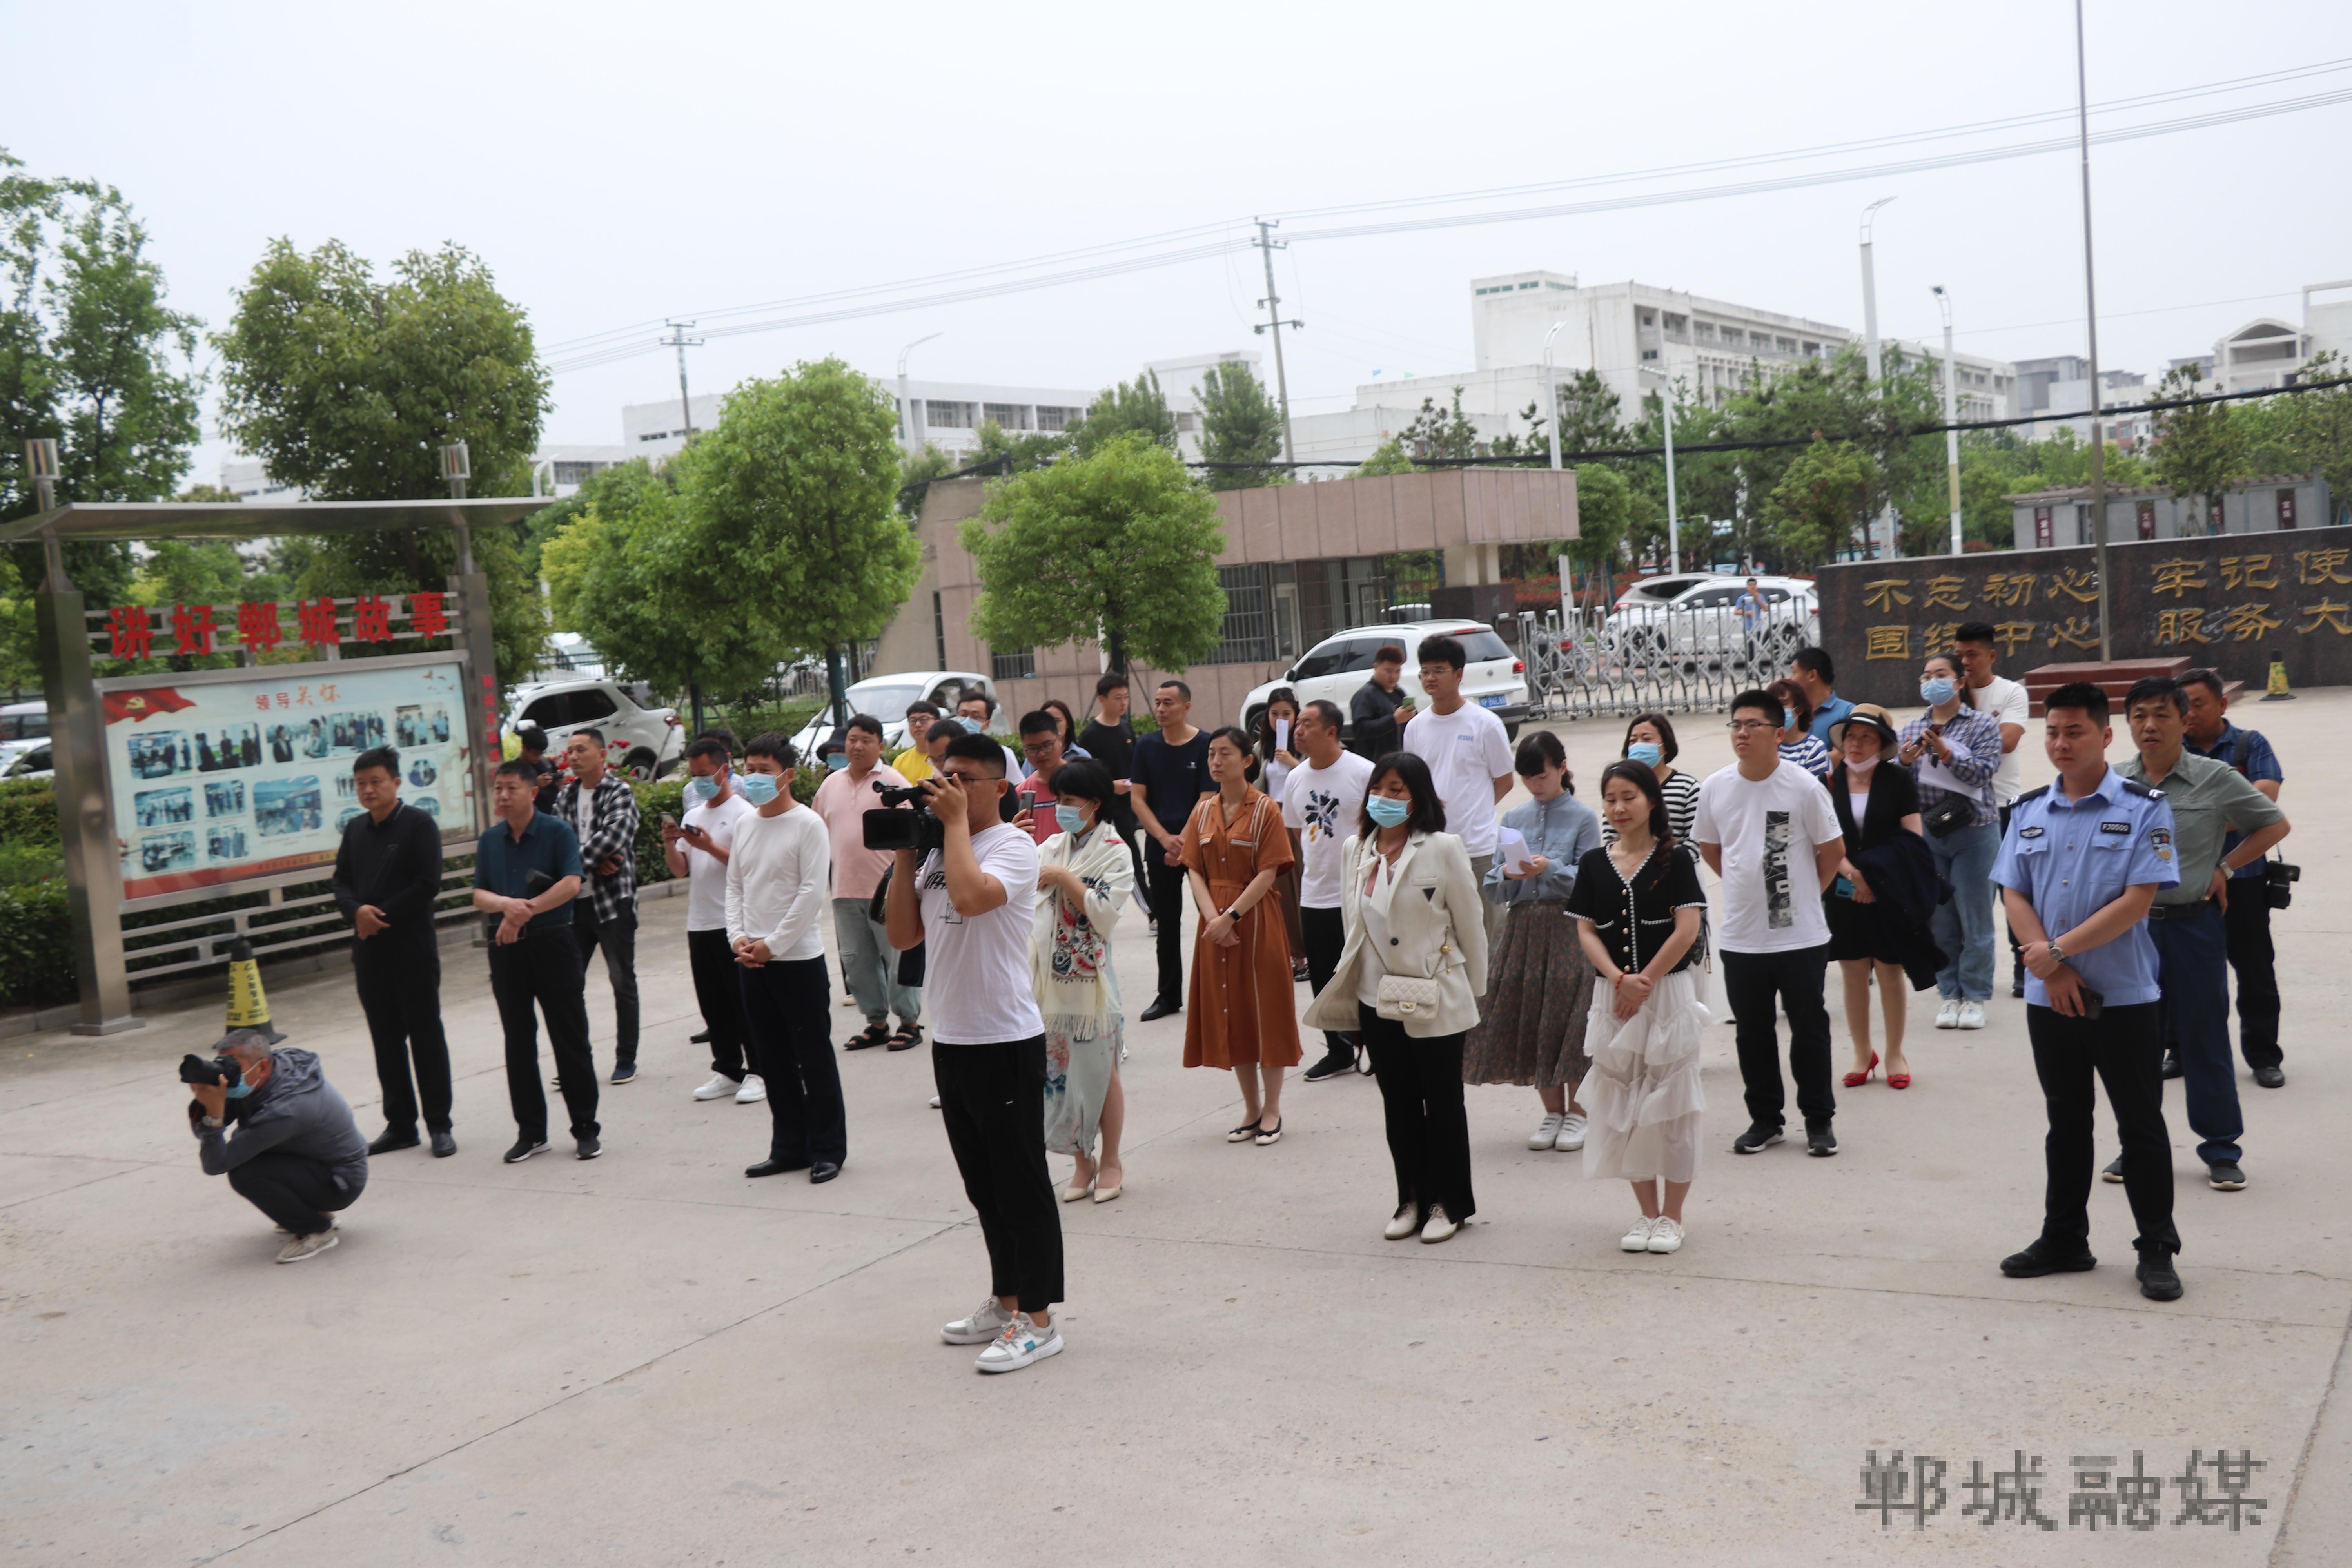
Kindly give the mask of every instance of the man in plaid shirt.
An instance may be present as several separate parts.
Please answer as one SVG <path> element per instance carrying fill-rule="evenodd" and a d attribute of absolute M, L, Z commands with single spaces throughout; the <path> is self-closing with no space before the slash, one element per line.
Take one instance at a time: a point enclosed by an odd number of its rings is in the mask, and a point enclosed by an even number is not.
<path fill-rule="evenodd" d="M 1942 1004 L 1935 1022 L 1937 1028 L 1982 1029 L 1994 976 L 1993 865 L 2000 847 L 2000 815 L 1992 784 L 2002 756 L 1999 722 L 1991 712 L 1974 707 L 1956 655 L 1937 651 L 1926 659 L 1919 692 L 1929 710 L 1900 729 L 1900 759 L 1916 771 L 1922 816 L 1930 821 L 1927 841 L 1937 874 L 1952 888 L 1951 898 L 1937 907 L 1931 922 L 1934 940 L 1948 957 L 1937 977 Z M 1938 829 L 1933 821 L 1941 810 L 1958 817 Z"/>
<path fill-rule="evenodd" d="M 553 814 L 572 826 L 579 838 L 585 886 L 574 905 L 572 926 L 583 965 L 600 945 L 614 994 L 616 1044 L 613 1084 L 626 1084 L 635 1077 L 639 1031 L 639 1002 L 634 963 L 637 923 L 635 855 L 641 814 L 632 789 L 609 768 L 604 740 L 597 728 L 581 728 L 570 735 L 565 753 L 574 778 L 558 790 Z"/>

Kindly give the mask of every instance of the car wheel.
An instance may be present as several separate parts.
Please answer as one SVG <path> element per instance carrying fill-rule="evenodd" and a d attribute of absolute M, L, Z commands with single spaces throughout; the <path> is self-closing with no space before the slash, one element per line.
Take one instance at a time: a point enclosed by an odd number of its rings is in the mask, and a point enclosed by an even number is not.
<path fill-rule="evenodd" d="M 659 761 L 652 751 L 641 747 L 630 751 L 619 770 L 625 777 L 635 782 L 649 783 L 656 779 Z"/>
<path fill-rule="evenodd" d="M 1521 729 L 1521 723 L 1514 721 L 1505 725 L 1507 739 L 1515 742 L 1517 739 Z"/>
<path fill-rule="evenodd" d="M 1258 725 L 1265 711 L 1265 706 L 1262 704 L 1250 709 L 1245 712 L 1242 727 L 1245 734 L 1255 737 L 1257 732 Z"/>

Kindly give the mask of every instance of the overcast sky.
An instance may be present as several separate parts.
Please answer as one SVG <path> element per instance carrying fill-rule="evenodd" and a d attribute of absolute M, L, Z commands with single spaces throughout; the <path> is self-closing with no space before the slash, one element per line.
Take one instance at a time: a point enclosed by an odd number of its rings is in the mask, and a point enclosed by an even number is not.
<path fill-rule="evenodd" d="M 146 220 L 178 306 L 217 326 L 268 239 L 341 240 L 375 260 L 453 240 L 478 252 L 530 314 L 543 350 L 613 329 L 1192 228 L 1344 205 L 1653 169 L 2072 108 L 2075 90 L 2072 5 L 2058 0 L 1633 5 L 1190 4 L 1137 7 L 632 4 L 110 5 L 16 10 L 5 144 L 36 172 L 117 184 Z M 1468 279 L 1537 266 L 1601 282 L 1631 278 L 1859 328 L 1858 213 L 1884 195 L 1876 243 L 1883 331 L 1921 338 L 1939 331 L 1929 284 L 1952 289 L 1965 349 L 2018 359 L 2084 349 L 2078 167 L 2063 153 L 1675 205 L 1295 245 L 1276 258 L 1286 313 L 1305 319 L 1289 367 L 1301 410 L 1345 407 L 1359 382 L 1469 366 Z M 2352 103 L 2094 149 L 2104 364 L 2152 371 L 2260 313 L 2294 317 L 2301 285 L 2352 276 L 2352 211 L 2343 200 Z M 1050 386 L 1097 387 L 1150 360 L 1249 346 L 1260 263 L 1247 251 L 1106 279 L 731 339 L 689 351 L 698 390 L 831 353 L 885 378 L 913 338 L 918 375 Z M 2095 102 L 2317 64 L 2348 53 L 2342 0 L 2089 0 L 2089 92 Z M 666 351 L 558 376 L 550 440 L 617 443 L 620 405 L 676 395 L 675 359 Z M 2131 123 L 2352 87 L 2351 70 L 2112 116 Z M 1846 156 L 1865 163 L 2063 133 L 2064 125 Z M 1706 177 L 1707 183 L 1832 166 L 1834 161 Z M 225 449 L 214 440 L 193 477 L 209 479 Z"/>

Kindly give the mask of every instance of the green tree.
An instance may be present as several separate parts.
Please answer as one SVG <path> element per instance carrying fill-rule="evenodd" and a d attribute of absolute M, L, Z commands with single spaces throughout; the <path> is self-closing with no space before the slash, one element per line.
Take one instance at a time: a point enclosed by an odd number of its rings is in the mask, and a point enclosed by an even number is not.
<path fill-rule="evenodd" d="M 902 452 L 900 458 L 899 487 L 897 503 L 901 515 L 910 523 L 919 518 L 931 481 L 956 470 L 956 461 L 939 447 L 927 442 L 919 452 Z"/>
<path fill-rule="evenodd" d="M 1217 503 L 1174 457 L 1140 432 L 1087 455 L 995 482 L 980 513 L 961 525 L 961 542 L 972 557 L 983 586 L 971 621 L 975 633 L 992 647 L 1054 647 L 1100 639 L 1115 669 L 1125 669 L 1130 658 L 1160 669 L 1184 669 L 1216 648 L 1225 604 L 1213 563 L 1226 545 Z"/>
<path fill-rule="evenodd" d="M 1206 368 L 1199 384 L 1202 412 L 1202 458 L 1208 462 L 1268 464 L 1283 458 L 1281 412 L 1245 363 L 1235 362 Z M 1207 483 L 1213 491 L 1256 488 L 1287 482 L 1285 470 L 1264 467 L 1208 470 Z"/>
<path fill-rule="evenodd" d="M 701 608 L 692 621 L 700 640 L 737 638 L 770 664 L 820 653 L 827 657 L 836 702 L 842 689 L 841 659 L 845 646 L 879 635 L 905 602 L 920 571 L 921 550 L 896 507 L 901 468 L 893 403 L 878 385 L 835 357 L 796 365 L 779 378 L 749 380 L 731 392 L 717 429 L 698 440 L 680 485 L 688 519 L 679 541 L 678 579 Z"/>
<path fill-rule="evenodd" d="M 1075 452 L 1081 457 L 1091 456 L 1128 433 L 1139 433 L 1171 452 L 1176 448 L 1176 422 L 1167 405 L 1156 374 L 1147 369 L 1131 384 L 1118 384 L 1099 393 L 1083 418 L 1069 432 Z"/>
<path fill-rule="evenodd" d="M 1453 390 L 1450 409 L 1439 410 L 1433 398 L 1425 396 L 1415 417 L 1397 437 L 1402 447 L 1416 461 L 1472 458 L 1480 454 L 1476 427 L 1461 408 L 1461 387 Z"/>
<path fill-rule="evenodd" d="M 2196 516 L 2200 522 L 2218 506 L 2221 496 L 2248 473 L 2246 432 L 2234 419 L 2231 404 L 2216 403 L 2159 412 L 2156 416 L 2151 465 L 2156 479 L 2179 499 L 2202 501 Z M 2158 401 L 2198 396 L 2202 367 L 2192 363 L 2168 371 L 2158 391 Z"/>
<path fill-rule="evenodd" d="M 1036 431 L 1007 432 L 997 420 L 984 418 L 976 431 L 977 445 L 967 465 L 999 464 L 1003 472 L 1017 472 L 1041 467 L 1058 459 L 1069 450 L 1073 441 L 1068 434 Z"/>
<path fill-rule="evenodd" d="M 280 483 L 299 486 L 317 500 L 426 500 L 446 495 L 437 449 L 462 440 L 468 447 L 475 495 L 527 494 L 529 460 L 551 398 L 525 311 L 499 293 L 488 267 L 459 247 L 406 253 L 381 282 L 364 259 L 332 240 L 305 256 L 283 239 L 271 242 L 240 295 L 229 329 L 214 339 L 223 359 L 223 430 Z M 305 596 L 441 589 L 456 568 L 455 539 L 447 531 L 415 529 L 317 540 L 295 591 Z M 516 533 L 484 530 L 474 533 L 475 557 L 489 585 L 497 662 L 510 679 L 536 668 L 545 638 L 545 611 Z"/>
<path fill-rule="evenodd" d="M 1868 453 L 1855 443 L 1816 440 L 1790 463 L 1761 509 L 1771 542 L 1789 567 L 1808 571 L 1850 545 L 1857 526 L 1866 520 L 1881 478 Z"/>
<path fill-rule="evenodd" d="M 1595 370 L 1580 369 L 1569 380 L 1555 386 L 1555 395 L 1562 455 L 1616 448 L 1628 445 L 1620 417 L 1620 398 Z"/>
<path fill-rule="evenodd" d="M 1371 456 L 1351 472 L 1350 477 L 1355 478 L 1392 476 L 1418 471 L 1400 438 L 1392 437 L 1380 445 Z"/>
<path fill-rule="evenodd" d="M 1633 490 L 1625 479 L 1610 468 L 1598 462 L 1576 465 L 1579 538 L 1564 542 L 1560 550 L 1589 576 L 1598 570 L 1609 584 L 1609 596 L 1613 599 L 1613 572 L 1632 521 Z"/>

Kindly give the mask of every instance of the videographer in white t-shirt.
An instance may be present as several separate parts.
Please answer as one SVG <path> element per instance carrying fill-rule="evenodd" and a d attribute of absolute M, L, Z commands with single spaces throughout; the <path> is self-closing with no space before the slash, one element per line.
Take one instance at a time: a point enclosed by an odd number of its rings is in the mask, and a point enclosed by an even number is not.
<path fill-rule="evenodd" d="M 999 805 L 1008 789 L 1004 748 L 985 735 L 958 735 L 945 745 L 934 776 L 919 784 L 940 825 L 942 846 L 919 857 L 913 849 L 897 851 L 886 907 L 888 941 L 900 952 L 923 944 L 935 1079 L 950 1148 L 980 1223 L 991 1263 L 991 1292 L 973 1312 L 941 1328 L 946 1343 L 986 1345 L 975 1365 L 985 1373 L 1015 1370 L 1059 1352 L 1063 1343 L 1049 1310 L 1063 1295 L 1063 1244 L 1043 1137 L 1046 1043 L 1032 982 L 1032 920 L 1039 870 L 1038 847 L 1029 833 L 1003 820 Z"/>
<path fill-rule="evenodd" d="M 2021 790 L 2021 766 L 2017 751 L 2030 714 L 2030 696 L 2023 685 L 1994 674 L 1998 656 L 1996 629 L 1990 622 L 1971 621 L 1956 627 L 1954 651 L 1961 665 L 1975 710 L 1990 715 L 1999 725 L 2002 756 L 1992 781 L 2000 829 L 2005 838 L 2013 806 Z M 2026 973 L 2020 946 L 2012 930 L 2008 936 L 2012 963 L 2011 997 L 2023 997 Z"/>

